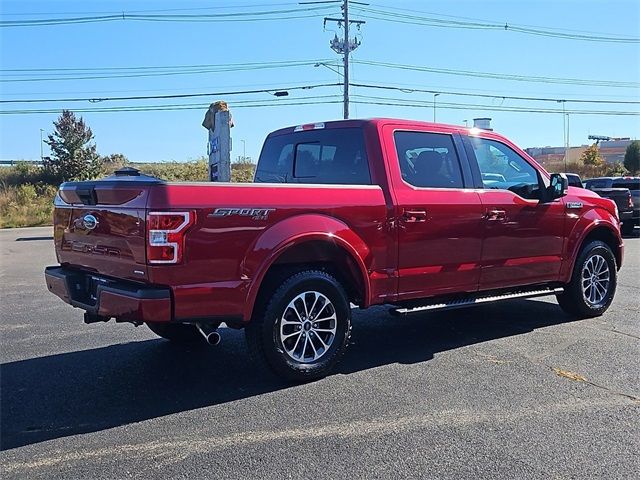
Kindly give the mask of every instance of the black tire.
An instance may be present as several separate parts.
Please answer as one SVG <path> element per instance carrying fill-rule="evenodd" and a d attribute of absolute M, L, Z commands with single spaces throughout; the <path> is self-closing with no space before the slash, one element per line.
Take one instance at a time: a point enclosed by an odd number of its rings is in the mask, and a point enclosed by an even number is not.
<path fill-rule="evenodd" d="M 601 241 L 592 241 L 585 245 L 579 254 L 572 273 L 571 281 L 564 286 L 564 292 L 557 296 L 558 303 L 565 312 L 580 318 L 588 318 L 600 316 L 608 309 L 612 302 L 615 294 L 617 283 L 617 268 L 615 256 L 608 245 Z M 602 299 L 596 303 L 589 302 L 583 292 L 582 281 L 582 274 L 586 264 L 595 256 L 599 256 L 605 259 L 609 272 L 609 282 Z"/>
<path fill-rule="evenodd" d="M 310 270 L 297 273 L 287 279 L 266 301 L 260 302 L 252 319 L 245 329 L 245 337 L 251 357 L 254 361 L 286 379 L 295 382 L 307 382 L 327 376 L 336 365 L 346 350 L 351 335 L 351 311 L 349 301 L 344 288 L 334 277 L 323 271 Z M 309 342 L 314 342 L 313 351 L 304 343 L 301 356 L 304 360 L 306 351 L 312 352 L 316 350 L 316 343 L 323 352 L 321 356 L 315 360 L 299 361 L 287 353 L 286 342 L 291 350 L 293 341 L 302 337 L 295 337 L 290 341 L 281 339 L 281 323 L 286 314 L 291 318 L 292 310 L 289 306 L 297 297 L 307 292 L 303 299 L 309 308 L 313 308 L 314 298 L 318 298 L 321 303 L 314 310 L 309 312 L 309 318 L 313 319 L 314 311 L 318 318 L 318 324 L 311 322 L 314 327 L 328 321 L 333 329 L 335 324 L 335 334 L 324 338 L 328 344 L 328 348 L 323 348 L 320 339 L 312 340 L 317 332 L 304 333 L 308 325 L 300 324 L 302 334 L 309 337 Z M 328 312 L 317 310 L 328 302 L 320 296 L 324 296 L 331 303 L 326 305 L 329 312 L 335 312 L 335 320 L 321 320 Z M 295 355 L 296 349 L 295 345 L 292 351 Z"/>
<path fill-rule="evenodd" d="M 169 323 L 151 322 L 146 324 L 155 334 L 172 342 L 180 344 L 184 344 L 202 342 L 203 338 L 194 325 L 175 323 Z"/>
<path fill-rule="evenodd" d="M 635 223 L 631 220 L 624 222 L 621 227 L 621 231 L 623 235 L 628 236 L 630 236 L 634 234 Z"/>

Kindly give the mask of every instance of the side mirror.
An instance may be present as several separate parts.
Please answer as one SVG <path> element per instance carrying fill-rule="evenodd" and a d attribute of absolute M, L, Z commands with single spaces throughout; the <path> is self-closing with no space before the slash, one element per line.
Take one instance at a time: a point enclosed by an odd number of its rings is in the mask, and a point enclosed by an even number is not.
<path fill-rule="evenodd" d="M 550 185 L 546 189 L 545 201 L 548 202 L 567 195 L 568 191 L 568 180 L 565 174 L 561 173 L 555 173 L 550 175 Z"/>

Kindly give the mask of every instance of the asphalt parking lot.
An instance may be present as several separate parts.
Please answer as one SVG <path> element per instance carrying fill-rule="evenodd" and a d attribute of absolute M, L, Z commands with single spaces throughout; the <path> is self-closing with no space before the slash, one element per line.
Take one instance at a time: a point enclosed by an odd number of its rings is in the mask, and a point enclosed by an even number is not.
<path fill-rule="evenodd" d="M 635 478 L 640 468 L 640 238 L 626 238 L 626 256 L 613 306 L 603 317 L 577 322 L 563 313 L 552 300 L 518 300 L 473 309 L 393 318 L 382 308 L 355 312 L 353 343 L 335 375 L 311 384 L 293 386 L 257 374 L 250 363 L 241 332 L 224 329 L 220 346 L 180 348 L 154 336 L 147 328 L 111 323 L 84 325 L 80 313 L 47 292 L 41 270 L 55 261 L 49 228 L 1 230 L 0 413 L 0 477 L 5 478 L 357 478 Z"/>

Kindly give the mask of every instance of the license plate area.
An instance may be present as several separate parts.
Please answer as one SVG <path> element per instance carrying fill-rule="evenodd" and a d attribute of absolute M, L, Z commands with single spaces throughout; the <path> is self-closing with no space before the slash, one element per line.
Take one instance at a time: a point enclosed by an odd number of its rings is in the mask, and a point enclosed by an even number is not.
<path fill-rule="evenodd" d="M 77 273 L 79 274 L 67 276 L 69 292 L 70 290 L 71 299 L 77 302 L 90 307 L 95 307 L 97 304 L 98 286 L 108 286 L 112 281 L 99 277 L 88 274 Z"/>

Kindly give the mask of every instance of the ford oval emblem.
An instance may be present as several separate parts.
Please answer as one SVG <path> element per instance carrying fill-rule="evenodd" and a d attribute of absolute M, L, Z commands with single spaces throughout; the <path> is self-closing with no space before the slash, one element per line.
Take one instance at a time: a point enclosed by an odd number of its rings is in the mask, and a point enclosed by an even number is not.
<path fill-rule="evenodd" d="M 96 217 L 90 214 L 88 214 L 83 217 L 82 222 L 82 224 L 86 230 L 91 230 L 95 229 L 98 223 L 98 221 Z"/>

